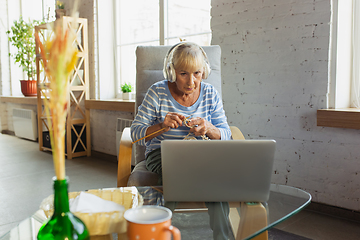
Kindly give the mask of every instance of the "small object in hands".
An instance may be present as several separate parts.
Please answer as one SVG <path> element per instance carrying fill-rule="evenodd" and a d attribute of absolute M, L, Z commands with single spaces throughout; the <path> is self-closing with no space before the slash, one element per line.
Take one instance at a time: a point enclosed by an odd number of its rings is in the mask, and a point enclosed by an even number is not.
<path fill-rule="evenodd" d="M 187 124 L 191 121 L 189 119 L 191 115 L 189 116 L 186 118 L 185 118 L 183 122 L 184 122 L 185 126 L 189 127 L 190 128 L 196 127 L 194 126 L 190 126 Z M 189 131 L 189 134 L 182 140 L 197 140 L 196 138 L 192 136 L 193 137 L 190 137 L 191 133 Z M 205 135 L 201 135 L 202 139 L 205 140 L 211 140 Z"/>
<path fill-rule="evenodd" d="M 137 140 L 132 142 L 132 144 L 133 144 L 144 139 L 153 135 L 166 129 L 166 127 L 165 127 L 161 129 L 145 136 L 146 137 L 143 137 Z M 183 120 L 184 125 L 190 128 L 192 128 L 195 126 L 189 126 L 188 124 L 190 120 L 188 119 L 193 115 L 190 115 Z M 190 133 L 182 140 L 198 140 L 194 137 L 190 137 L 188 136 L 192 134 L 192 133 L 188 132 Z M 202 139 L 205 140 L 211 140 L 205 135 L 201 135 Z"/>

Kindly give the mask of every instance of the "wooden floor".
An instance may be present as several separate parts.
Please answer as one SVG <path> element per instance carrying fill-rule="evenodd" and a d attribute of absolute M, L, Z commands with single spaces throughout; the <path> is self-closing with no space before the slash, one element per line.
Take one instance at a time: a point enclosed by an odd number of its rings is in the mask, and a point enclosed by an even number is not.
<path fill-rule="evenodd" d="M 55 175 L 52 160 L 52 155 L 48 152 L 43 152 L 39 151 L 38 143 L 13 136 L 0 134 L 0 232 L 0 237 L 21 221 L 37 211 L 42 200 L 53 193 L 53 189 L 52 177 Z M 99 159 L 94 157 L 81 157 L 70 160 L 66 160 L 66 174 L 69 178 L 69 191 L 79 191 L 89 189 L 111 187 L 116 187 L 117 177 L 117 162 Z"/>
<path fill-rule="evenodd" d="M 54 175 L 52 156 L 50 153 L 39 151 L 38 143 L 18 138 L 10 135 L 0 134 L 0 237 L 19 223 L 22 220 L 33 214 L 39 207 L 42 200 L 53 193 L 52 184 L 52 178 Z M 360 239 L 360 223 L 355 221 L 330 215 L 307 210 L 304 210 L 287 220 L 276 226 L 276 228 L 281 230 L 312 239 L 336 240 L 339 239 Z M 66 160 L 66 175 L 70 178 L 69 187 L 69 191 L 78 191 L 97 188 L 116 187 L 117 162 L 102 159 L 98 157 L 83 157 L 70 160 Z M 194 239 L 203 239 L 199 236 L 201 238 L 191 238 Z"/>

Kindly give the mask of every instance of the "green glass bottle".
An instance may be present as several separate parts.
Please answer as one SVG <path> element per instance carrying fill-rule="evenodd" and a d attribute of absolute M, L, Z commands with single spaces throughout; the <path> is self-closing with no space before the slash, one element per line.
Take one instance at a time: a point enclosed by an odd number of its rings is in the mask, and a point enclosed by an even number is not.
<path fill-rule="evenodd" d="M 54 177 L 54 212 L 52 216 L 48 221 L 43 224 L 38 233 L 37 238 L 39 240 L 76 240 L 90 239 L 89 232 L 85 225 L 81 220 L 71 213 L 69 209 L 68 186 L 67 179 L 62 180 L 58 180 Z"/>

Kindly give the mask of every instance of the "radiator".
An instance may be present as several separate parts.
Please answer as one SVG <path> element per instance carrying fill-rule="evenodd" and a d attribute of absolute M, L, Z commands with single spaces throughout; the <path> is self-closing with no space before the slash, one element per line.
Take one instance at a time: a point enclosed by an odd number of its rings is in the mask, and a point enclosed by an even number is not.
<path fill-rule="evenodd" d="M 116 142 L 117 158 L 118 160 L 119 152 L 119 146 L 121 138 L 122 133 L 124 128 L 126 127 L 130 127 L 133 121 L 128 119 L 126 119 L 118 118 L 116 124 Z M 132 165 L 135 165 L 135 147 L 133 147 L 132 152 Z"/>
<path fill-rule="evenodd" d="M 13 122 L 15 135 L 18 137 L 28 139 L 35 141 L 36 141 L 38 136 L 37 127 L 37 122 L 36 115 L 35 111 L 26 109 L 20 109 L 14 108 L 13 111 Z"/>

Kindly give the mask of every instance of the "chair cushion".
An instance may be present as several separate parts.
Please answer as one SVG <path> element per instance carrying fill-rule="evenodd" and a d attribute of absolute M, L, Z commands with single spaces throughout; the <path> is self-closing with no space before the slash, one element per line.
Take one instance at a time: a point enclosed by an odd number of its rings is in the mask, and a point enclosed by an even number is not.
<path fill-rule="evenodd" d="M 155 173 L 151 172 L 146 169 L 146 162 L 145 160 L 138 163 L 133 170 L 129 178 L 127 186 L 154 186 L 158 185 L 158 175 Z"/>

